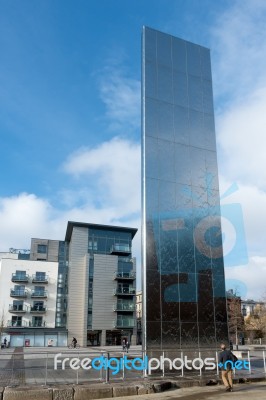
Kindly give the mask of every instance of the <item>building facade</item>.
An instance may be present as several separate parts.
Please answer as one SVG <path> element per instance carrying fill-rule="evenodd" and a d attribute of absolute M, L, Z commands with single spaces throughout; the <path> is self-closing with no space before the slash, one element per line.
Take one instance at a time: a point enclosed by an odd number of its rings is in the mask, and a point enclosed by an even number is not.
<path fill-rule="evenodd" d="M 144 27 L 142 47 L 142 210 L 143 298 L 143 333 L 145 349 L 175 349 L 216 347 L 219 342 L 228 340 L 228 335 L 220 209 L 217 160 L 214 120 L 210 53 L 208 49 L 175 37 Z"/>
<path fill-rule="evenodd" d="M 66 330 L 55 330 L 55 319 L 57 288 L 58 263 L 53 261 L 38 261 L 15 258 L 13 253 L 7 254 L 0 260 L 0 308 L 5 334 L 11 347 L 22 346 L 47 346 L 48 342 L 52 341 L 53 345 L 66 345 Z"/>
<path fill-rule="evenodd" d="M 72 222 L 68 222 L 65 240 L 69 249 L 68 266 L 69 270 L 68 283 L 68 309 L 67 322 L 69 337 L 76 337 L 81 346 L 94 345 L 120 345 L 123 337 L 127 338 L 132 344 L 136 344 L 135 290 L 136 274 L 136 262 L 132 255 L 132 240 L 138 230 L 130 228 Z"/>

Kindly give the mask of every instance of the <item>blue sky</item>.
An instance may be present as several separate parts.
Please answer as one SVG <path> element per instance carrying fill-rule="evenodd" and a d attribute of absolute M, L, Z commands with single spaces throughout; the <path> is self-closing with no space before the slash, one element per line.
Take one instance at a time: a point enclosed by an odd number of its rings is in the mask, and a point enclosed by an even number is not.
<path fill-rule="evenodd" d="M 9 247 L 28 248 L 31 237 L 46 237 L 63 240 L 68 220 L 126 225 L 140 228 L 140 62 L 142 25 L 146 25 L 211 48 L 214 95 L 221 194 L 232 184 L 237 184 L 238 190 L 225 199 L 225 204 L 238 203 L 242 206 L 249 260 L 246 265 L 227 268 L 227 278 L 240 288 L 244 285 L 244 295 L 252 297 L 261 295 L 265 289 L 266 267 L 265 227 L 266 221 L 266 166 L 264 151 L 266 139 L 266 34 L 265 29 L 266 5 L 263 0 L 226 1 L 166 0 L 79 0 L 75 1 L 0 0 L 0 132 L 1 138 L 0 235 L 0 251 L 6 251 Z M 135 253 L 140 256 L 140 233 L 135 240 Z M 230 228 L 227 236 L 230 241 Z"/>

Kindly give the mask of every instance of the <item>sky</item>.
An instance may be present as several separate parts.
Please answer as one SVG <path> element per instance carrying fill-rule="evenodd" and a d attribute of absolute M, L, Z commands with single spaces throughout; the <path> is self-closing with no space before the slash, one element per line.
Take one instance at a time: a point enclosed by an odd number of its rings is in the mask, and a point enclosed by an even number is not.
<path fill-rule="evenodd" d="M 143 25 L 168 33 L 210 48 L 211 52 L 218 160 L 221 199 L 225 246 L 232 248 L 239 243 L 243 254 L 234 265 L 225 259 L 227 289 L 232 288 L 245 298 L 260 299 L 266 291 L 266 155 L 266 2 L 262 0 L 221 1 L 201 0 L 48 0 L 0 0 L 0 251 L 6 251 L 10 248 L 29 249 L 31 237 L 64 240 L 68 220 L 135 227 L 139 229 L 134 242 L 133 252 L 137 257 L 140 272 L 141 225 L 140 212 L 140 149 L 141 127 L 140 104 L 141 58 L 141 34 Z M 228 221 L 227 211 L 234 208 L 237 204 L 238 216 L 236 223 Z"/>

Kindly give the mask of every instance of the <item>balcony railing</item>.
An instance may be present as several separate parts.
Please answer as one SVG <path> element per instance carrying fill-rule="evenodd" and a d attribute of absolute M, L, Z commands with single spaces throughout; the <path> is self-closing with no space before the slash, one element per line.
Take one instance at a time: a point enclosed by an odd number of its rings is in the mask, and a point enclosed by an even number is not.
<path fill-rule="evenodd" d="M 120 255 L 130 255 L 131 253 L 131 246 L 130 246 L 127 244 L 115 244 L 111 246 L 110 252 L 111 254 Z"/>
<path fill-rule="evenodd" d="M 114 308 L 115 311 L 121 311 L 134 312 L 135 310 L 135 303 L 117 303 Z"/>
<path fill-rule="evenodd" d="M 117 288 L 115 289 L 114 290 L 114 294 L 117 295 L 122 295 L 120 296 L 127 295 L 135 295 L 136 290 L 134 289 L 136 288 Z"/>
<path fill-rule="evenodd" d="M 116 321 L 115 323 L 115 327 L 118 328 L 131 328 L 135 327 L 135 319 L 131 318 L 127 318 L 129 319 L 121 319 Z"/>
<path fill-rule="evenodd" d="M 47 291 L 42 291 L 34 290 L 33 292 L 32 290 L 31 297 L 34 298 L 47 298 Z"/>
<path fill-rule="evenodd" d="M 11 297 L 15 297 L 26 298 L 27 296 L 27 294 L 26 290 L 22 289 L 11 289 L 10 291 L 10 295 Z"/>
<path fill-rule="evenodd" d="M 19 321 L 14 321 L 12 320 L 10 321 L 11 320 L 7 321 L 7 326 L 9 327 L 13 327 L 15 328 L 20 327 L 18 328 L 23 327 L 28 327 L 29 325 L 28 321 L 23 321 L 25 320 Z"/>
<path fill-rule="evenodd" d="M 129 272 L 116 272 L 114 276 L 114 279 L 118 280 L 122 279 L 122 280 L 126 279 L 124 280 L 135 280 L 136 278 L 136 273 L 135 271 L 131 271 Z"/>
<path fill-rule="evenodd" d="M 46 307 L 37 306 L 33 306 L 32 308 L 31 306 L 30 312 L 33 313 L 45 313 L 46 311 Z"/>
<path fill-rule="evenodd" d="M 36 283 L 47 284 L 48 282 L 48 277 L 49 279 L 48 275 L 42 275 L 44 276 L 38 275 L 33 275 L 32 278 L 32 283 Z"/>
<path fill-rule="evenodd" d="M 30 322 L 30 327 L 37 328 L 41 328 L 46 326 L 46 325 L 45 321 L 34 321 Z"/>
<path fill-rule="evenodd" d="M 9 305 L 9 312 L 12 313 L 24 313 L 28 311 L 28 308 L 24 305 L 11 305 L 13 304 Z"/>
<path fill-rule="evenodd" d="M 20 274 L 12 273 L 12 276 L 11 281 L 14 282 L 25 282 L 25 283 L 29 282 L 29 275 L 25 274 L 25 275 Z"/>

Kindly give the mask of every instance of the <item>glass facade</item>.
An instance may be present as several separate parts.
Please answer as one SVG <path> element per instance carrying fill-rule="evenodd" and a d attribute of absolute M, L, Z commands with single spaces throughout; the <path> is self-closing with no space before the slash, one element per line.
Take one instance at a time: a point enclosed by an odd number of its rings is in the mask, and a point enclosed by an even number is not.
<path fill-rule="evenodd" d="M 213 104 L 210 53 L 208 49 L 169 35 L 145 27 L 143 31 L 142 66 L 142 198 L 143 220 L 143 251 L 144 345 L 147 349 L 188 348 L 198 349 L 216 347 L 220 341 L 228 341 L 228 336 L 223 257 L 217 162 Z"/>
<path fill-rule="evenodd" d="M 58 251 L 58 274 L 57 291 L 56 306 L 55 327 L 66 327 L 67 323 L 67 307 L 68 285 L 68 243 L 60 240 Z"/>

